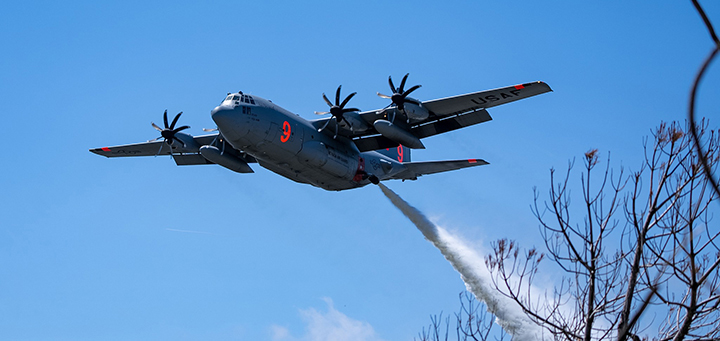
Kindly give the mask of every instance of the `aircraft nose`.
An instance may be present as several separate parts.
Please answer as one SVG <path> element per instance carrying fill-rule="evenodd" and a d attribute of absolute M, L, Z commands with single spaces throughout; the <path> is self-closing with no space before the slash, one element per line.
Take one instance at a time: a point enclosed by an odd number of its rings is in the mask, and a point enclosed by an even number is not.
<path fill-rule="evenodd" d="M 232 115 L 233 109 L 225 106 L 218 106 L 211 111 L 211 117 L 218 127 L 227 126 L 228 122 L 232 119 Z"/>

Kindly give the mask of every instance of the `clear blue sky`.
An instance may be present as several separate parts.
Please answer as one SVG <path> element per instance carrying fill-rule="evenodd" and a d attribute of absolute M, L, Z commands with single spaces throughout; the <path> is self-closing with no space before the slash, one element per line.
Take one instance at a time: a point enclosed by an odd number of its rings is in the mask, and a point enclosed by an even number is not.
<path fill-rule="evenodd" d="M 0 185 L 0 339 L 15 340 L 269 340 L 314 339 L 312 331 L 347 330 L 349 336 L 375 332 L 366 339 L 408 340 L 429 322 L 429 314 L 455 311 L 464 284 L 444 259 L 374 186 L 337 193 L 297 184 L 254 165 L 257 173 L 243 176 L 216 166 L 176 167 L 170 158 L 106 159 L 88 152 L 88 148 L 149 140 L 158 135 L 149 122 L 160 122 L 163 110 L 185 113 L 181 120 L 194 135 L 214 126 L 208 112 L 229 92 L 239 90 L 264 97 L 307 118 L 327 107 L 320 95 L 342 85 L 345 92 L 358 91 L 351 105 L 367 110 L 388 104 L 374 92 L 388 92 L 387 79 L 410 73 L 409 84 L 423 84 L 414 94 L 421 101 L 542 79 L 555 91 L 491 110 L 491 122 L 424 140 L 427 150 L 414 152 L 413 160 L 484 158 L 489 166 L 424 177 L 414 182 L 388 182 L 388 186 L 446 227 L 485 249 L 496 238 L 507 237 L 531 246 L 539 241 L 538 226 L 530 211 L 533 185 L 546 193 L 549 168 L 565 169 L 568 160 L 592 148 L 612 153 L 613 163 L 635 168 L 641 160 L 642 138 L 663 120 L 684 120 L 691 81 L 712 43 L 690 1 L 639 2 L 427 1 L 298 2 L 74 1 L 10 1 L 0 11 L 0 126 L 3 132 Z M 718 125 L 720 72 L 715 64 L 702 87 L 699 113 Z M 720 2 L 702 0 L 710 17 L 720 26 Z"/>

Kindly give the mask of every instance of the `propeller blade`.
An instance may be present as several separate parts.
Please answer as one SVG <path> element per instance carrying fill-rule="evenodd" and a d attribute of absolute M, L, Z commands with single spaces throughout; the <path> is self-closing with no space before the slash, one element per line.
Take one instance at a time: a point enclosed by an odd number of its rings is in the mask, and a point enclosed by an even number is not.
<path fill-rule="evenodd" d="M 397 92 L 392 81 L 391 77 L 390 75 L 388 79 L 390 87 L 393 93 L 396 93 Z"/>
<path fill-rule="evenodd" d="M 343 118 L 342 116 L 341 121 L 344 121 L 350 129 L 352 133 L 353 132 L 354 134 L 354 128 L 351 123 L 352 122 L 348 121 L 344 116 Z"/>
<path fill-rule="evenodd" d="M 335 127 L 336 129 L 335 134 L 333 138 L 334 139 L 336 139 L 338 135 L 339 131 L 339 123 L 337 117 L 334 117 L 336 121 Z"/>
<path fill-rule="evenodd" d="M 160 147 L 158 151 L 155 156 L 156 157 L 160 154 L 164 145 L 164 143 L 162 143 L 161 142 Z"/>
<path fill-rule="evenodd" d="M 173 134 L 174 134 L 180 131 L 190 128 L 190 126 L 186 126 L 188 125 L 184 126 L 183 126 L 173 130 Z"/>
<path fill-rule="evenodd" d="M 325 112 L 313 112 L 317 115 L 331 114 L 333 116 L 328 119 L 320 129 L 318 129 L 318 132 L 321 132 L 327 128 L 331 120 L 335 118 L 335 134 L 335 139 L 339 133 L 339 127 L 338 127 L 343 120 L 347 123 L 351 130 L 353 129 L 351 123 L 342 117 L 344 113 L 359 111 L 359 109 L 355 108 L 351 108 L 343 109 L 348 103 L 357 93 L 355 92 L 351 93 L 340 103 L 340 96 L 342 85 L 337 88 L 335 95 L 335 103 L 334 105 L 323 92 L 323 98 L 328 105 L 330 106 L 330 110 Z"/>
<path fill-rule="evenodd" d="M 328 125 L 329 124 L 331 119 L 328 119 L 324 125 L 319 130 L 318 128 L 318 132 L 322 132 Z"/>
<path fill-rule="evenodd" d="M 382 94 L 378 92 L 377 91 L 377 95 L 382 98 L 389 99 L 393 98 L 392 97 L 387 95 Z"/>
<path fill-rule="evenodd" d="M 341 107 L 339 108 L 344 108 L 344 107 L 349 101 L 352 97 L 356 95 L 356 92 L 354 92 L 345 98 L 345 99 L 339 106 Z"/>
<path fill-rule="evenodd" d="M 331 107 L 334 105 L 331 102 L 323 92 L 323 98 L 327 104 Z"/>
<path fill-rule="evenodd" d="M 177 122 L 179 118 L 182 114 L 183 112 L 181 111 L 176 115 L 171 124 L 169 127 L 172 130 Z"/>
<path fill-rule="evenodd" d="M 162 129 L 153 122 L 151 122 L 152 126 L 157 130 L 162 132 L 163 129 Z"/>
<path fill-rule="evenodd" d="M 340 106 L 340 99 L 341 85 L 337 88 L 335 100 L 335 105 Z"/>
<path fill-rule="evenodd" d="M 178 138 L 174 136 L 173 137 L 172 139 L 181 143 L 184 148 L 186 145 L 183 141 Z"/>
<path fill-rule="evenodd" d="M 412 92 L 416 90 L 422 86 L 420 85 L 416 85 L 412 87 L 403 93 L 403 96 L 407 96 L 408 95 Z"/>
<path fill-rule="evenodd" d="M 403 78 L 401 82 L 400 86 L 397 92 L 399 93 L 403 93 L 403 90 L 407 79 L 409 75 L 409 73 L 407 73 Z"/>
<path fill-rule="evenodd" d="M 168 125 L 167 113 L 167 110 L 165 110 L 163 115 L 165 128 L 166 128 L 170 127 Z"/>

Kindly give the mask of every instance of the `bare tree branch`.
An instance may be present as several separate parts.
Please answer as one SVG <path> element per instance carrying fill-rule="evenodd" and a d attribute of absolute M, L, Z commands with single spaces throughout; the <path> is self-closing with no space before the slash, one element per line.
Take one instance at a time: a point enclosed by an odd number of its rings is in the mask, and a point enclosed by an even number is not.
<path fill-rule="evenodd" d="M 702 65 L 696 77 L 692 87 L 689 103 L 689 108 L 688 119 L 690 123 L 690 130 L 694 143 L 699 155 L 704 171 L 717 195 L 720 197 L 720 187 L 715 179 L 708 161 L 707 155 L 703 150 L 701 142 L 696 129 L 695 112 L 695 104 L 698 86 L 704 75 L 708 67 L 720 50 L 720 42 L 709 19 L 700 5 L 697 0 L 692 0 L 693 4 L 703 20 L 708 30 L 715 45 L 713 49 Z"/>

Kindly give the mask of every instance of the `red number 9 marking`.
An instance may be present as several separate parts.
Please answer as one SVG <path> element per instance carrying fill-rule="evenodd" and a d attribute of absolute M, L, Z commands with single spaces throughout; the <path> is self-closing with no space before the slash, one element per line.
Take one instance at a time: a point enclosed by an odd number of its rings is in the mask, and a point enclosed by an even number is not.
<path fill-rule="evenodd" d="M 288 141 L 291 135 L 291 126 L 288 121 L 284 121 L 283 126 L 283 136 L 280 137 L 281 142 L 285 143 L 286 142 Z"/>
<path fill-rule="evenodd" d="M 404 150 L 402 145 L 399 145 L 397 148 L 398 156 L 398 160 L 399 162 L 403 162 L 404 156 Z"/>

